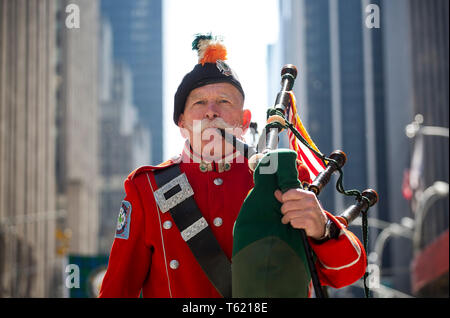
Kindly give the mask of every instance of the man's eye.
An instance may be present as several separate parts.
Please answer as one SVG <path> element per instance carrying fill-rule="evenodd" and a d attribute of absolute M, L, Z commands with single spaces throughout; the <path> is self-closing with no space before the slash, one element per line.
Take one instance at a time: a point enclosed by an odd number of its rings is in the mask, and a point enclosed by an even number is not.
<path fill-rule="evenodd" d="M 224 99 L 220 100 L 220 103 L 229 103 L 229 101 Z"/>
<path fill-rule="evenodd" d="M 198 100 L 200 101 L 197 101 L 193 104 L 196 105 L 202 105 L 206 104 L 206 101 L 202 100 Z"/>

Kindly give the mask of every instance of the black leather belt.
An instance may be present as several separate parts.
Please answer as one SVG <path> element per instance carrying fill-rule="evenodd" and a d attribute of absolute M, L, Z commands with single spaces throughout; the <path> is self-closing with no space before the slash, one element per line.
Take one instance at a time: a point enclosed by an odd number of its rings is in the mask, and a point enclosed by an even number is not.
<path fill-rule="evenodd" d="M 188 182 L 186 175 L 182 173 L 177 163 L 165 169 L 157 170 L 154 173 L 156 183 L 158 187 L 154 194 L 157 203 L 163 213 L 169 211 L 178 229 L 205 273 L 211 282 L 222 296 L 226 298 L 231 297 L 231 264 L 215 237 L 194 200 L 193 191 Z"/>

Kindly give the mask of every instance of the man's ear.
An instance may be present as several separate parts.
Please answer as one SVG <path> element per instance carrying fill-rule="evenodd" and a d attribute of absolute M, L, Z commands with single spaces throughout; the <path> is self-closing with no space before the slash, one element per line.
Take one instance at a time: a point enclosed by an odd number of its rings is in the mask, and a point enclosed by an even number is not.
<path fill-rule="evenodd" d="M 246 132 L 249 127 L 249 126 L 251 122 L 251 111 L 247 109 L 244 109 L 243 112 L 243 129 L 244 133 Z"/>
<path fill-rule="evenodd" d="M 185 128 L 184 123 L 184 114 L 181 114 L 178 120 L 178 124 L 177 124 L 180 130 L 180 132 L 183 138 L 188 139 L 189 139 L 189 131 Z"/>
<path fill-rule="evenodd" d="M 179 115 L 177 126 L 181 128 L 184 128 L 184 114 L 180 114 L 180 117 Z"/>

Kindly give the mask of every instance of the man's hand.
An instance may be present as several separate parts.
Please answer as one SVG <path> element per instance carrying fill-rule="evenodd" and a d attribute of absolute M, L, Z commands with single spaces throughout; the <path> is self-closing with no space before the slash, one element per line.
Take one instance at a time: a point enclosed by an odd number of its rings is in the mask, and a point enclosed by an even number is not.
<path fill-rule="evenodd" d="M 310 191 L 306 191 L 301 189 L 291 189 L 283 194 L 280 190 L 276 190 L 274 194 L 277 200 L 282 203 L 281 212 L 283 215 L 281 221 L 284 225 L 290 223 L 292 227 L 299 229 L 304 229 L 307 235 L 308 236 L 314 239 L 319 239 L 323 237 L 325 233 L 325 225 L 327 221 L 327 217 L 320 204 L 315 194 Z"/>

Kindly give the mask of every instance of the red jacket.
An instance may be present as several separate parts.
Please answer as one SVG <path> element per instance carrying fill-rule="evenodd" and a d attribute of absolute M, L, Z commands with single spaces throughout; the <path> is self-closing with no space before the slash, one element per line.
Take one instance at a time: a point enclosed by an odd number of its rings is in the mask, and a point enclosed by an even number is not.
<path fill-rule="evenodd" d="M 230 260 L 232 253 L 232 234 L 233 226 L 242 204 L 248 192 L 253 186 L 253 178 L 246 159 L 239 157 L 227 167 L 213 162 L 203 173 L 198 163 L 187 163 L 192 155 L 186 148 L 179 159 L 169 161 L 156 167 L 141 167 L 130 174 L 125 182 L 126 197 L 122 206 L 127 210 L 129 219 L 121 219 L 111 251 L 107 270 L 101 288 L 100 297 L 139 297 L 141 290 L 143 297 L 183 298 L 194 297 L 198 298 L 221 297 L 204 273 L 181 235 L 169 213 L 161 213 L 155 202 L 153 191 L 157 189 L 153 171 L 175 163 L 180 163 L 180 170 L 185 173 L 194 192 L 194 199 L 220 245 Z M 344 229 L 338 239 L 328 241 L 322 244 L 317 244 L 310 239 L 311 246 L 319 260 L 316 264 L 321 284 L 339 288 L 350 284 L 361 278 L 365 271 L 366 256 L 361 243 L 352 233 Z M 327 213 L 328 217 L 342 226 L 331 214 Z"/>

